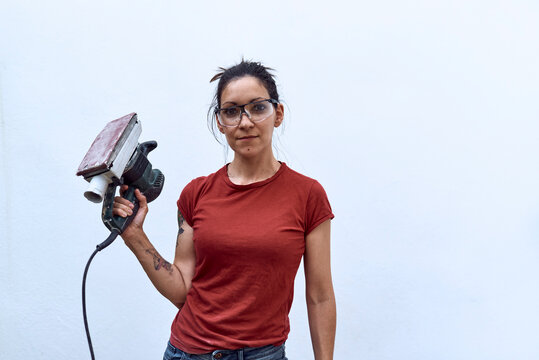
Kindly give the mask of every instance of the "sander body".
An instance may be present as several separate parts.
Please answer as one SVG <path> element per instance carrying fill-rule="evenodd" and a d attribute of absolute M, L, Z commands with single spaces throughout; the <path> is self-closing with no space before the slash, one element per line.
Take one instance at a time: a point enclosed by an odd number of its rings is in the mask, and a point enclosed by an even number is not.
<path fill-rule="evenodd" d="M 113 232 L 121 234 L 131 222 L 139 207 L 135 194 L 137 187 L 146 197 L 149 203 L 158 197 L 164 185 L 164 175 L 159 169 L 153 169 L 147 157 L 149 153 L 157 147 L 157 141 L 149 141 L 138 144 L 138 139 L 141 133 L 141 125 L 135 112 L 109 122 L 96 138 L 83 159 L 76 174 L 89 182 L 89 186 L 84 195 L 88 200 L 97 203 L 103 201 L 102 214 L 102 220 L 106 227 Z M 112 212 L 114 199 L 117 187 L 124 184 L 129 186 L 122 196 L 135 204 L 133 214 L 125 218 L 118 216 L 114 216 Z"/>

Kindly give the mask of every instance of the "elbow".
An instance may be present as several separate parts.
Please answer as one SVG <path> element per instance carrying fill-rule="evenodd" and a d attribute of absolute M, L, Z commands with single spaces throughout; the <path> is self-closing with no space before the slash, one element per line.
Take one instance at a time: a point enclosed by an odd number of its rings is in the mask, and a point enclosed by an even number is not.
<path fill-rule="evenodd" d="M 175 298 L 169 299 L 174 305 L 175 306 L 179 309 L 181 309 L 184 305 L 186 301 L 186 296 L 176 296 Z"/>
<path fill-rule="evenodd" d="M 173 302 L 174 306 L 176 306 L 178 309 L 179 310 L 183 307 L 185 302 Z"/>
<path fill-rule="evenodd" d="M 307 305 L 319 305 L 333 301 L 332 300 L 332 298 L 328 296 L 329 297 L 313 297 L 307 296 L 306 299 Z"/>
<path fill-rule="evenodd" d="M 186 301 L 186 293 L 177 290 L 173 292 L 168 294 L 169 295 L 163 294 L 173 305 L 179 309 L 181 309 L 184 305 Z"/>
<path fill-rule="evenodd" d="M 332 288 L 331 288 L 320 291 L 306 291 L 306 299 L 307 305 L 317 305 L 329 303 L 333 303 L 335 302 L 335 298 L 334 293 Z"/>

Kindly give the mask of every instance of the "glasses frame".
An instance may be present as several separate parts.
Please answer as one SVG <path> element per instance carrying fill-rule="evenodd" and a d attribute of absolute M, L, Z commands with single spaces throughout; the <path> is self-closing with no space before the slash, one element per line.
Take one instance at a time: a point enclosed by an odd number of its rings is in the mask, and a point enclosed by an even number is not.
<path fill-rule="evenodd" d="M 236 105 L 225 108 L 215 107 L 215 115 L 219 124 L 224 127 L 238 127 L 241 121 L 243 114 L 246 114 L 249 120 L 254 123 L 258 123 L 266 120 L 269 116 L 261 120 L 256 121 L 251 119 L 251 115 L 245 110 L 245 106 L 260 103 L 267 101 L 271 103 L 275 109 L 279 101 L 271 98 L 263 99 L 254 101 L 241 105 Z M 240 120 L 234 125 L 228 125 L 222 123 L 220 117 L 219 112 L 223 110 L 231 109 L 232 108 L 240 108 L 240 113 L 238 119 Z"/>

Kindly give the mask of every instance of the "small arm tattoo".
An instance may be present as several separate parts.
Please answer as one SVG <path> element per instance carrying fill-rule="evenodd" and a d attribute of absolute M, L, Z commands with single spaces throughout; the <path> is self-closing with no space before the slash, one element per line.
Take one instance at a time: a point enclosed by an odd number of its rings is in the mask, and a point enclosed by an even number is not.
<path fill-rule="evenodd" d="M 148 249 L 144 251 L 149 254 L 153 256 L 153 262 L 155 270 L 159 270 L 163 268 L 172 274 L 173 271 L 172 266 L 170 263 L 160 257 L 154 250 Z"/>
<path fill-rule="evenodd" d="M 184 228 L 183 230 L 182 226 L 185 220 L 183 216 L 179 210 L 178 211 L 178 225 L 179 229 L 178 232 L 178 236 L 182 234 L 184 232 Z"/>

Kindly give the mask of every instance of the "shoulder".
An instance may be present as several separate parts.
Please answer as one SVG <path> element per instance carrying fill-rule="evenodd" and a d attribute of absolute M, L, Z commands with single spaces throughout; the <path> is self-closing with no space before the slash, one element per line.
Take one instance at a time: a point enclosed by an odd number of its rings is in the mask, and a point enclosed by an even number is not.
<path fill-rule="evenodd" d="M 206 176 L 202 176 L 195 178 L 188 183 L 183 189 L 180 194 L 179 198 L 178 203 L 189 203 L 193 204 L 208 188 L 210 188 L 221 175 L 219 173 L 223 171 L 224 167 L 217 171 Z"/>
<path fill-rule="evenodd" d="M 220 175 L 219 173 L 225 168 L 222 168 L 216 172 L 206 176 L 197 177 L 189 182 L 183 189 L 177 201 L 178 210 L 180 211 L 189 225 L 193 227 L 192 216 L 197 203 L 203 194 L 207 191 Z"/>
<path fill-rule="evenodd" d="M 197 177 L 192 180 L 186 185 L 182 191 L 182 194 L 186 193 L 187 194 L 197 194 L 204 190 L 208 186 L 216 180 L 220 176 L 220 172 L 223 172 L 224 167 L 217 171 L 208 175 L 204 176 Z"/>
<path fill-rule="evenodd" d="M 288 182 L 293 183 L 296 190 L 302 200 L 301 203 L 304 209 L 304 216 L 305 222 L 304 229 L 306 234 L 310 233 L 316 227 L 326 220 L 334 218 L 333 212 L 326 193 L 321 184 L 316 180 L 308 176 L 302 174 L 289 168 L 287 172 Z"/>
<path fill-rule="evenodd" d="M 326 192 L 322 185 L 315 179 L 300 173 L 288 167 L 287 167 L 283 179 L 289 194 L 294 193 L 298 195 L 302 202 L 306 202 L 308 208 L 314 206 L 319 203 L 325 203 L 329 208 L 329 203 Z"/>
<path fill-rule="evenodd" d="M 291 182 L 295 184 L 305 191 L 309 193 L 314 190 L 317 192 L 321 191 L 324 192 L 322 185 L 315 179 L 300 173 L 294 170 L 287 166 L 286 173 L 285 171 L 286 180 Z M 287 165 L 283 163 L 285 166 Z"/>
<path fill-rule="evenodd" d="M 292 180 L 298 182 L 302 184 L 311 184 L 316 181 L 316 180 L 312 178 L 298 172 L 294 170 L 284 163 L 281 163 L 286 167 L 286 171 L 284 173 L 288 180 Z"/>

